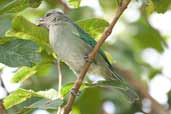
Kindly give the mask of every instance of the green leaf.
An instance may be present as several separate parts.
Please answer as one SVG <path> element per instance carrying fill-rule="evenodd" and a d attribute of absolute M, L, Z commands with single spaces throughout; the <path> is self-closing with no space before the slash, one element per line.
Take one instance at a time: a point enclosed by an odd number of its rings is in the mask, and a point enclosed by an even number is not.
<path fill-rule="evenodd" d="M 21 67 L 20 70 L 19 68 L 13 77 L 11 81 L 14 83 L 22 82 L 27 79 L 31 76 L 35 74 L 37 71 L 36 72 L 35 67 L 31 67 L 33 68 L 29 67 L 23 66 L 25 67 Z"/>
<path fill-rule="evenodd" d="M 121 0 L 99 0 L 99 2 L 101 6 L 104 11 L 110 12 L 114 10 L 115 10 L 115 7 L 116 9 L 118 5 Z"/>
<path fill-rule="evenodd" d="M 37 51 L 38 51 L 38 47 L 32 42 L 27 40 L 17 39 L 13 39 L 15 40 L 10 40 L 10 41 L 5 43 L 1 45 L 0 46 L 0 63 L 2 63 L 12 67 L 29 66 L 31 66 L 36 63 L 40 61 L 40 56 Z"/>
<path fill-rule="evenodd" d="M 98 18 L 93 18 L 89 19 L 77 21 L 77 23 L 79 26 L 93 37 L 97 39 L 102 34 L 104 30 L 109 24 L 106 20 Z"/>
<path fill-rule="evenodd" d="M 47 90 L 48 91 L 43 91 L 35 92 L 31 90 L 19 89 L 17 90 L 6 97 L 3 101 L 3 103 L 6 109 L 11 108 L 11 107 L 21 103 L 31 98 L 32 97 L 46 98 L 52 100 L 57 99 L 57 91 L 53 89 Z"/>
<path fill-rule="evenodd" d="M 45 110 L 50 109 L 55 110 L 60 106 L 63 104 L 63 100 L 59 99 L 53 100 L 44 99 L 40 100 L 25 108 L 36 108 Z"/>
<path fill-rule="evenodd" d="M 154 10 L 158 12 L 158 13 L 162 13 L 166 12 L 171 5 L 171 0 L 150 0 L 153 2 L 154 6 Z"/>
<path fill-rule="evenodd" d="M 14 0 L 10 1 L 12 0 L 7 0 L 6 2 L 2 2 L 0 9 L 0 14 L 7 13 L 18 13 L 18 12 L 23 10 L 28 7 L 34 7 L 34 8 L 39 6 L 41 2 L 41 0 Z M 6 0 L 2 0 L 4 1 Z"/>
<path fill-rule="evenodd" d="M 13 20 L 12 26 L 12 30 L 6 34 L 9 36 L 15 36 L 23 39 L 27 39 L 32 40 L 42 47 L 43 48 L 47 50 L 48 52 L 52 52 L 51 51 L 48 41 L 48 32 L 45 28 L 41 27 L 39 27 L 25 19 L 24 17 L 20 16 L 16 16 Z"/>
<path fill-rule="evenodd" d="M 11 27 L 11 23 L 12 19 L 11 16 L 7 15 L 3 16 L 0 16 L 0 36 L 4 36 L 7 30 L 9 30 Z"/>
<path fill-rule="evenodd" d="M 81 0 L 67 0 L 67 3 L 71 6 L 75 8 L 78 8 L 80 5 Z"/>
<path fill-rule="evenodd" d="M 135 23 L 133 23 L 133 26 L 135 26 L 137 31 L 135 35 L 134 36 L 133 41 L 135 45 L 133 46 L 135 46 L 134 49 L 136 46 L 136 49 L 153 48 L 159 51 L 160 52 L 162 52 L 164 50 L 162 44 L 164 40 L 163 38 L 158 31 L 151 26 L 146 19 L 142 19 L 140 20 Z"/>
<path fill-rule="evenodd" d="M 8 109 L 15 105 L 19 104 L 34 96 L 41 97 L 41 96 L 30 90 L 19 89 L 17 90 L 9 95 L 10 96 L 5 97 L 5 100 L 4 98 L 3 103 L 6 109 Z"/>

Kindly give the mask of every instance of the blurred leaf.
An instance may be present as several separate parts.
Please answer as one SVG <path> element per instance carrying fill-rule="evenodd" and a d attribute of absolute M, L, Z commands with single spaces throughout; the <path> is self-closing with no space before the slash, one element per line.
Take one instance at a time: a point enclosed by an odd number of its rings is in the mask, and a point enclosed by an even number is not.
<path fill-rule="evenodd" d="M 61 99 L 51 100 L 45 99 L 41 99 L 43 100 L 40 100 L 27 107 L 28 108 L 36 108 L 45 110 L 50 109 L 55 110 L 64 103 L 63 102 Z"/>
<path fill-rule="evenodd" d="M 150 0 L 153 2 L 154 6 L 154 10 L 158 12 L 159 13 L 163 13 L 167 11 L 167 10 L 171 5 L 171 0 Z"/>
<path fill-rule="evenodd" d="M 118 5 L 121 0 L 99 0 L 99 2 L 104 11 L 110 12 L 114 11 L 114 10 Z"/>
<path fill-rule="evenodd" d="M 42 0 L 11 0 L 13 1 L 9 0 L 7 1 L 9 2 L 1 2 L 4 4 L 1 4 L 0 10 L 0 14 L 7 13 L 19 13 L 17 12 L 21 11 L 30 6 L 36 8 L 34 7 L 38 7 L 40 5 L 41 1 Z"/>
<path fill-rule="evenodd" d="M 154 78 L 156 75 L 161 73 L 161 69 L 150 69 L 150 71 L 149 76 L 150 80 Z"/>
<path fill-rule="evenodd" d="M 8 109 L 12 107 L 13 106 L 25 101 L 26 100 L 32 97 L 33 96 L 41 97 L 39 95 L 34 92 L 30 90 L 19 89 L 17 90 L 6 97 L 5 98 L 3 101 L 3 103 L 6 109 Z"/>
<path fill-rule="evenodd" d="M 32 42 L 27 40 L 17 39 L 16 39 L 9 41 L 4 44 L 0 45 L 0 63 L 3 63 L 9 66 L 14 67 L 27 66 L 31 66 L 39 61 L 40 61 L 40 56 L 37 51 L 38 51 L 38 47 Z"/>
<path fill-rule="evenodd" d="M 98 18 L 90 18 L 92 19 L 88 19 L 77 21 L 77 23 L 79 26 L 93 37 L 97 39 L 102 34 L 104 30 L 109 24 L 106 20 Z"/>
<path fill-rule="evenodd" d="M 3 15 L 5 16 L 0 16 L 0 36 L 4 36 L 6 31 L 10 29 L 11 27 L 11 23 L 12 17 L 8 15 Z"/>
<path fill-rule="evenodd" d="M 36 72 L 35 67 L 31 67 L 33 68 L 29 67 L 23 66 L 25 67 L 22 67 L 19 69 L 17 71 L 14 76 L 13 76 L 11 81 L 14 83 L 22 82 L 29 78 L 30 76 L 34 75 L 37 71 Z"/>
<path fill-rule="evenodd" d="M 81 7 L 73 9 L 69 12 L 68 13 L 69 17 L 70 17 L 75 21 L 77 21 L 83 19 L 95 17 L 94 10 L 92 8 L 85 6 L 83 7 Z"/>
<path fill-rule="evenodd" d="M 69 5 L 75 7 L 73 8 L 78 8 L 80 5 L 81 0 L 67 0 L 67 2 Z"/>
<path fill-rule="evenodd" d="M 36 8 L 41 4 L 42 0 L 29 0 L 29 3 L 30 7 L 35 8 Z"/>
<path fill-rule="evenodd" d="M 162 52 L 164 50 L 162 44 L 164 39 L 163 38 L 158 31 L 151 26 L 146 19 L 142 19 L 140 20 L 135 23 L 133 23 L 133 26 L 136 26 L 136 29 L 137 31 L 134 37 L 134 39 L 135 43 L 134 43 L 137 49 L 140 48 L 144 49 L 145 48 L 153 48 L 159 51 L 160 52 Z"/>
<path fill-rule="evenodd" d="M 10 32 L 9 31 L 7 35 L 10 36 L 16 36 L 20 38 L 32 40 L 42 47 L 42 48 L 46 48 L 44 49 L 48 50 L 48 52 L 52 52 L 51 51 L 48 41 L 48 32 L 45 28 L 41 27 L 39 27 L 25 19 L 25 18 L 21 16 L 17 16 L 13 19 L 12 28 L 13 28 Z"/>
<path fill-rule="evenodd" d="M 142 8 L 143 8 L 144 11 L 145 9 L 145 13 L 148 14 L 148 15 L 153 13 L 155 9 L 154 10 L 154 5 L 152 1 L 153 0 L 149 0 L 144 3 Z"/>

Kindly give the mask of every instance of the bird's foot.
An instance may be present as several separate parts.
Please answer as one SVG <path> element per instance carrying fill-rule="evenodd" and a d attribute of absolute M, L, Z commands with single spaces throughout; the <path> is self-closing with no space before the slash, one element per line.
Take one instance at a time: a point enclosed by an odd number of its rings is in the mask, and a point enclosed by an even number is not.
<path fill-rule="evenodd" d="M 79 90 L 77 93 L 75 88 L 72 88 L 71 90 L 71 94 L 74 96 L 79 96 L 81 92 Z"/>
<path fill-rule="evenodd" d="M 84 56 L 85 61 L 91 63 L 93 63 L 95 61 L 90 59 L 89 58 L 86 54 L 86 56 Z"/>

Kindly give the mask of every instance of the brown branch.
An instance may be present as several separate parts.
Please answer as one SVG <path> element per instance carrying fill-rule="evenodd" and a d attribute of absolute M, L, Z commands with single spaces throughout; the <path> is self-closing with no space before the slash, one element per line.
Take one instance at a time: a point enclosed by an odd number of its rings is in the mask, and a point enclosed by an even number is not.
<path fill-rule="evenodd" d="M 0 101 L 0 114 L 7 114 L 7 113 L 3 105 L 2 101 Z"/>
<path fill-rule="evenodd" d="M 152 104 L 151 106 L 151 110 L 150 114 L 171 114 L 171 113 L 168 112 L 170 111 L 165 110 L 164 107 L 163 107 L 153 98 L 149 95 L 148 90 L 148 89 L 141 80 L 136 79 L 133 77 L 136 77 L 134 73 L 133 72 L 129 70 L 125 70 L 118 67 L 114 68 L 117 70 L 118 70 L 119 74 L 120 74 L 127 80 L 129 84 L 133 86 L 140 94 L 143 98 L 146 98 L 150 100 Z"/>
<path fill-rule="evenodd" d="M 75 83 L 73 88 L 73 92 L 76 94 L 77 94 L 82 83 L 86 73 L 88 70 L 91 64 L 91 60 L 92 62 L 95 57 L 98 51 L 103 43 L 111 33 L 113 28 L 121 15 L 127 7 L 131 0 L 123 0 L 123 1 L 118 8 L 116 12 L 115 16 L 113 20 L 107 29 L 105 30 L 100 39 L 97 43 L 93 50 L 88 56 L 88 60 L 90 61 L 85 63 L 83 68 L 80 73 L 80 74 Z M 64 108 L 64 113 L 62 114 L 69 114 L 70 111 L 76 96 L 72 94 L 71 94 L 65 107 Z"/>
<path fill-rule="evenodd" d="M 64 8 L 64 13 L 66 13 L 72 9 L 66 4 L 67 3 L 63 0 L 57 0 Z"/>

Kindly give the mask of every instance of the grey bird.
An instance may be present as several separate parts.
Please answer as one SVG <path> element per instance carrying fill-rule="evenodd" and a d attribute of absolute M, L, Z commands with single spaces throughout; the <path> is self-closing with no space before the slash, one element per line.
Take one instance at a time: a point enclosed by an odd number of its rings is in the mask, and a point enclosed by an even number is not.
<path fill-rule="evenodd" d="M 42 26 L 46 27 L 49 31 L 49 38 L 50 44 L 55 53 L 57 54 L 58 58 L 64 62 L 74 71 L 76 75 L 80 75 L 79 74 L 85 63 L 87 59 L 86 58 L 88 55 L 92 50 L 96 44 L 96 41 L 87 33 L 83 30 L 77 25 L 68 17 L 64 14 L 63 13 L 56 10 L 51 10 L 53 11 L 48 12 L 44 17 L 39 20 L 39 25 Z M 101 76 L 108 80 L 117 80 L 122 82 L 122 80 L 124 84 L 126 82 L 117 74 L 107 58 L 102 49 L 100 49 L 97 54 L 88 71 L 88 75 L 92 75 Z M 136 97 L 135 96 L 134 92 L 132 97 Z"/>

